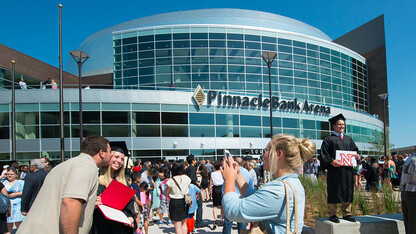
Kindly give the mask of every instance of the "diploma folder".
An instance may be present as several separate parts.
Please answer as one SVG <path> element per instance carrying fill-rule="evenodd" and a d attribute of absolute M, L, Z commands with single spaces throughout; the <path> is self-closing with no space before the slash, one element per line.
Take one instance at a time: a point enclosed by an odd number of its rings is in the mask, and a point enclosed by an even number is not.
<path fill-rule="evenodd" d="M 124 208 L 134 195 L 136 191 L 126 186 L 115 180 L 113 180 L 110 184 L 104 191 L 101 195 L 101 199 L 102 205 L 97 205 L 106 218 L 114 221 L 124 223 L 130 225 L 130 221 L 126 215 L 122 211 Z"/>

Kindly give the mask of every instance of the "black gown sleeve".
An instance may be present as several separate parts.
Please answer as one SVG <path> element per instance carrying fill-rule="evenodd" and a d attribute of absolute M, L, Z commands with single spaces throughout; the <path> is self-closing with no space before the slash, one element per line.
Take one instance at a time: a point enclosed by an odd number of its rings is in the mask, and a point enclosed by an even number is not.
<path fill-rule="evenodd" d="M 321 151 L 319 157 L 320 163 L 321 165 L 319 166 L 323 169 L 327 169 L 331 164 L 334 159 L 332 155 L 331 145 L 331 141 L 329 137 L 325 137 L 323 141 L 321 147 Z"/>
<path fill-rule="evenodd" d="M 127 204 L 123 210 L 122 210 L 124 214 L 128 217 L 132 217 L 134 219 L 136 218 L 134 206 L 134 201 L 135 203 L 134 195 L 133 197 Z"/>

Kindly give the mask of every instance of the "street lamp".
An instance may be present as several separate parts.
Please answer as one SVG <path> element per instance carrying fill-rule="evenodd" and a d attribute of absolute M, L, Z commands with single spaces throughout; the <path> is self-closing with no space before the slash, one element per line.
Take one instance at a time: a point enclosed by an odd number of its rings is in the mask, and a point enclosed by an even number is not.
<path fill-rule="evenodd" d="M 83 137 L 83 132 L 82 123 L 83 125 L 82 116 L 82 88 L 81 73 L 81 69 L 83 64 L 89 57 L 90 56 L 86 53 L 82 51 L 76 50 L 72 50 L 74 51 L 70 51 L 70 54 L 74 59 L 77 62 L 79 71 L 79 121 L 80 125 L 79 132 L 80 142 L 80 146 L 81 148 Z"/>
<path fill-rule="evenodd" d="M 270 103 L 272 98 L 271 87 L 271 67 L 274 60 L 277 56 L 277 54 L 278 53 L 269 51 L 264 53 L 263 53 L 261 57 L 262 57 L 265 62 L 266 62 L 268 66 L 269 76 L 269 93 Z M 273 129 L 272 110 L 272 105 L 270 105 L 270 121 L 271 139 L 273 136 Z"/>
<path fill-rule="evenodd" d="M 387 99 L 389 95 L 388 93 L 386 93 L 378 95 L 381 100 L 382 100 L 383 110 L 383 119 L 384 135 L 384 156 L 387 157 L 387 151 L 386 147 L 387 149 L 386 136 L 386 122 L 385 109 L 385 105 L 386 99 Z"/>
<path fill-rule="evenodd" d="M 62 4 L 58 4 L 59 10 L 59 60 L 59 89 L 59 93 L 60 113 L 60 144 L 61 158 L 61 162 L 63 162 L 65 158 L 64 151 L 65 151 L 64 142 L 64 116 L 63 118 L 64 112 L 64 108 L 63 99 L 64 101 L 63 92 L 63 78 L 62 51 L 62 8 L 63 8 Z"/>
<path fill-rule="evenodd" d="M 15 60 L 11 60 L 12 74 L 11 80 L 12 92 L 12 160 L 15 161 L 16 159 L 16 131 L 15 112 Z"/>

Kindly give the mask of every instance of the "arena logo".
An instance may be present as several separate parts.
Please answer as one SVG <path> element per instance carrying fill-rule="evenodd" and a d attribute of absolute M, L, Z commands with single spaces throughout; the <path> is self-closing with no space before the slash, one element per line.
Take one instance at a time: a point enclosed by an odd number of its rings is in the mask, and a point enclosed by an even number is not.
<path fill-rule="evenodd" d="M 252 108 L 268 108 L 277 109 L 285 111 L 300 111 L 310 113 L 323 114 L 327 115 L 331 113 L 331 108 L 327 106 L 321 105 L 311 104 L 306 100 L 303 102 L 299 102 L 295 97 L 293 101 L 283 100 L 276 96 L 272 96 L 271 100 L 268 98 L 263 98 L 262 94 L 260 94 L 256 97 L 252 97 L 233 95 L 223 95 L 221 91 L 217 91 L 209 90 L 206 96 L 204 92 L 200 86 L 198 86 L 194 93 L 193 98 L 196 104 L 200 107 L 207 96 L 207 105 L 211 105 L 216 102 L 216 105 L 221 106 L 230 106 Z"/>

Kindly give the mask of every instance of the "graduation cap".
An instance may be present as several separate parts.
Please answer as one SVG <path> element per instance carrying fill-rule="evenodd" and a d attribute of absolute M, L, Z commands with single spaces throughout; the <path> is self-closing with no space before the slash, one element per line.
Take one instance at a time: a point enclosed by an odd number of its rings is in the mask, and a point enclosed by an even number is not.
<path fill-rule="evenodd" d="M 328 120 L 331 124 L 332 125 L 337 124 L 335 123 L 339 120 L 341 120 L 345 121 L 346 119 L 342 114 L 342 113 L 339 114 L 333 117 Z"/>
<path fill-rule="evenodd" d="M 124 154 L 125 156 L 129 156 L 129 152 L 127 148 L 127 146 L 125 142 L 126 141 L 112 141 L 114 142 L 110 142 L 111 151 L 116 151 Z"/>
<path fill-rule="evenodd" d="M 128 170 L 128 165 L 130 161 L 130 154 L 127 148 L 125 141 L 112 141 L 114 142 L 110 142 L 111 151 L 114 151 L 122 153 L 127 157 L 127 162 L 125 159 L 125 165 L 124 165 L 126 172 L 124 173 L 129 174 L 129 168 Z"/>

